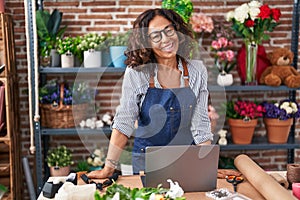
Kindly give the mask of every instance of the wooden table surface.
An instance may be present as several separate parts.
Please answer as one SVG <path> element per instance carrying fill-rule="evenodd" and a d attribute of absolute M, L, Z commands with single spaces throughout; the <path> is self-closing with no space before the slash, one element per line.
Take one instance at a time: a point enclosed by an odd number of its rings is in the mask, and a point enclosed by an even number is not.
<path fill-rule="evenodd" d="M 263 200 L 264 198 L 246 179 L 244 182 L 239 184 L 237 189 L 238 193 L 242 194 L 251 199 L 259 200 Z M 118 184 L 122 184 L 127 187 L 136 188 L 140 188 L 142 187 L 142 183 L 140 177 L 136 175 L 132 175 L 134 176 L 120 176 L 117 182 Z M 183 194 L 187 200 L 193 200 L 197 199 L 206 200 L 211 200 L 211 198 L 207 197 L 206 198 L 205 192 L 191 192 Z M 217 188 L 226 188 L 230 191 L 233 192 L 233 186 L 224 179 L 218 179 L 217 182 Z M 50 200 L 47 198 L 43 197 L 42 192 L 37 200 Z M 80 180 L 79 182 L 78 180 L 78 185 L 84 184 L 82 180 Z M 55 178 L 50 176 L 49 181 L 51 181 Z M 102 182 L 102 180 L 94 180 L 95 182 L 99 181 Z"/>

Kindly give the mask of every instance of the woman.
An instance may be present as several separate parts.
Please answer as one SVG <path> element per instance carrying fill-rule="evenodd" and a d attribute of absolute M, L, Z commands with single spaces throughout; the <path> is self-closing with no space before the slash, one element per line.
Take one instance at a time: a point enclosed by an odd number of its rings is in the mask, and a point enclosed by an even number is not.
<path fill-rule="evenodd" d="M 117 166 L 120 155 L 129 138 L 134 133 L 135 135 L 133 154 L 133 168 L 135 175 L 144 170 L 144 151 L 147 146 L 156 146 L 190 144 L 210 144 L 212 139 L 210 127 L 210 121 L 208 117 L 207 104 L 208 95 L 207 86 L 207 74 L 206 69 L 200 61 L 192 61 L 185 58 L 189 55 L 191 48 L 189 41 L 193 35 L 188 26 L 177 13 L 171 10 L 163 9 L 150 9 L 141 14 L 134 23 L 132 33 L 129 42 L 126 61 L 127 67 L 124 77 L 122 89 L 122 97 L 114 119 L 113 128 L 105 166 L 103 170 L 90 172 L 88 176 L 91 178 L 104 178 L 111 175 Z M 136 120 L 138 120 L 138 128 L 134 131 L 134 125 Z"/>

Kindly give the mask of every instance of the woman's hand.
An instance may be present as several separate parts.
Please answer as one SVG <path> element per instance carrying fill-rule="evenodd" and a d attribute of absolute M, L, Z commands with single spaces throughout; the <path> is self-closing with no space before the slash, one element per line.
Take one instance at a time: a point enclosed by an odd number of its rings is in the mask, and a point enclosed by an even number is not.
<path fill-rule="evenodd" d="M 105 167 L 101 170 L 98 170 L 92 171 L 86 175 L 88 176 L 88 177 L 92 179 L 103 179 L 113 175 L 114 169 L 109 167 Z"/>

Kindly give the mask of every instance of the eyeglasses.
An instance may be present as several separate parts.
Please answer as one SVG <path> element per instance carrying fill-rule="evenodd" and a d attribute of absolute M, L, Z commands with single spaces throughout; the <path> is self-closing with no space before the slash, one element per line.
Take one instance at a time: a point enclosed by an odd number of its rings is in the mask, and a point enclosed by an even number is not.
<path fill-rule="evenodd" d="M 153 42 L 157 43 L 161 41 L 162 37 L 162 32 L 168 37 L 170 37 L 174 35 L 175 33 L 175 28 L 173 24 L 171 24 L 167 26 L 162 30 L 160 31 L 155 31 L 149 34 L 148 36 Z"/>

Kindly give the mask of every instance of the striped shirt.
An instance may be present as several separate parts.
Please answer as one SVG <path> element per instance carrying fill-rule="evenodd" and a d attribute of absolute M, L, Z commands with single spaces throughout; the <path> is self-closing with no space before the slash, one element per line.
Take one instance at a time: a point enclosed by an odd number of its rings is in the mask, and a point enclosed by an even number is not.
<path fill-rule="evenodd" d="M 139 71 L 131 68 L 127 68 L 124 75 L 122 90 L 122 95 L 120 101 L 120 105 L 117 107 L 116 114 L 113 121 L 112 128 L 117 129 L 128 137 L 132 136 L 135 128 L 134 126 L 135 122 L 138 118 L 142 103 L 149 87 L 149 83 L 151 68 L 146 66 Z M 210 128 L 210 121 L 208 115 L 207 104 L 208 100 L 207 79 L 207 71 L 201 60 L 188 60 L 187 64 L 189 75 L 189 84 L 197 99 L 191 123 L 191 130 L 195 143 L 198 144 L 214 138 Z M 156 88 L 162 88 L 157 79 L 157 66 L 154 70 L 154 84 Z M 182 72 L 181 81 L 181 87 L 184 87 L 183 71 L 183 67 L 180 61 L 177 68 Z"/>

